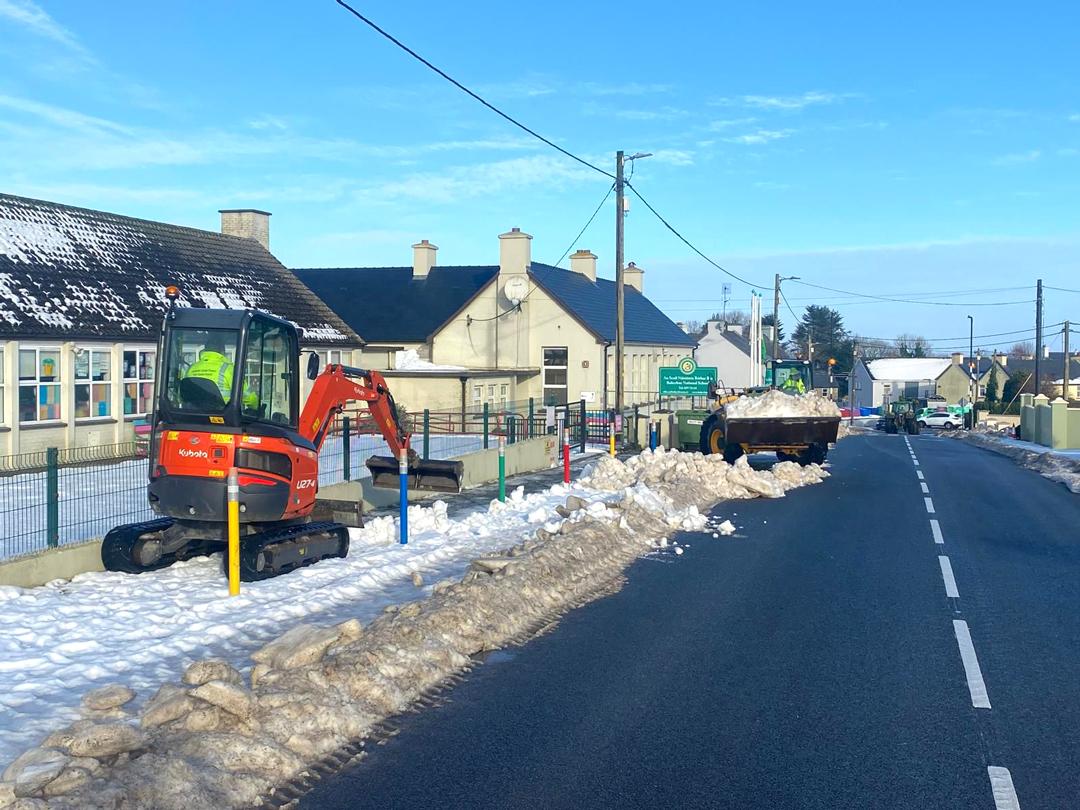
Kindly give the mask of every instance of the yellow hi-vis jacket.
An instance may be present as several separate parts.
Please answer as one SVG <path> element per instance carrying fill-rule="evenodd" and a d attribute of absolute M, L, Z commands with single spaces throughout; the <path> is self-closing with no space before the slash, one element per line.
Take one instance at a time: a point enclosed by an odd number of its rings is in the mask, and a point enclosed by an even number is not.
<path fill-rule="evenodd" d="M 201 378 L 211 380 L 218 388 L 226 405 L 230 402 L 235 365 L 223 354 L 210 350 L 202 350 L 197 361 L 188 368 L 185 376 L 191 378 Z M 246 384 L 242 399 L 244 407 L 255 410 L 258 406 L 258 396 L 252 392 L 246 391 Z"/>
<path fill-rule="evenodd" d="M 788 378 L 782 386 L 782 390 L 789 393 L 795 393 L 802 394 L 806 392 L 805 386 L 801 378 L 792 376 Z"/>

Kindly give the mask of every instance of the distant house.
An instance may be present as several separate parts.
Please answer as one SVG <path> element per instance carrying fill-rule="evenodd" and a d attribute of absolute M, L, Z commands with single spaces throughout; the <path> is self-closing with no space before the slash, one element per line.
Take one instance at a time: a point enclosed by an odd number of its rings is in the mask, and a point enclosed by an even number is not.
<path fill-rule="evenodd" d="M 614 401 L 615 283 L 596 276 L 596 255 L 584 250 L 574 253 L 569 271 L 531 261 L 531 236 L 516 228 L 500 235 L 498 265 L 437 266 L 437 247 L 426 240 L 413 245 L 413 266 L 297 269 L 296 275 L 317 294 L 365 341 L 364 362 L 382 370 L 394 383 L 398 399 L 413 407 L 476 409 L 485 403 L 494 409 L 533 397 L 537 404 L 584 400 L 596 409 Z M 625 270 L 625 400 L 628 405 L 657 398 L 658 368 L 673 365 L 693 351 L 694 341 L 642 294 L 643 271 L 631 263 Z M 416 351 L 416 359 L 400 364 L 397 359 L 404 351 Z"/>
<path fill-rule="evenodd" d="M 1020 358 L 1003 356 L 999 358 L 1009 374 L 1020 372 L 1026 377 L 1031 377 L 1023 390 L 1035 393 L 1044 392 L 1053 397 L 1061 396 L 1065 356 L 1063 352 L 1051 352 L 1045 349 L 1040 362 L 1039 374 L 1041 385 L 1037 387 L 1034 382 L 1035 361 L 1033 357 Z M 1067 398 L 1080 398 L 1080 355 L 1070 353 L 1069 364 L 1069 376 L 1070 382 Z"/>
<path fill-rule="evenodd" d="M 323 353 L 358 354 L 362 342 L 352 330 L 268 251 L 269 214 L 251 210 L 222 210 L 222 234 L 8 195 L 0 195 L 0 454 L 26 453 L 48 447 L 69 448 L 118 443 L 132 439 L 132 423 L 150 413 L 165 286 L 175 283 L 180 289 L 182 306 L 225 308 L 258 308 L 290 320 L 303 328 L 303 346 Z"/>
<path fill-rule="evenodd" d="M 758 346 L 754 358 L 754 349 L 747 335 L 748 327 L 736 324 L 727 324 L 718 320 L 709 320 L 705 325 L 701 333 L 695 336 L 698 345 L 693 355 L 700 366 L 713 366 L 717 368 L 718 381 L 723 387 L 739 389 L 763 384 L 764 362 L 771 360 L 771 354 Z M 767 335 L 764 339 L 767 347 Z"/>
<path fill-rule="evenodd" d="M 955 353 L 949 358 L 886 358 L 868 361 L 862 360 L 855 366 L 855 404 L 860 407 L 875 407 L 902 399 L 925 399 L 938 396 L 950 404 L 956 404 L 963 400 L 970 401 L 973 393 L 971 378 L 972 372 L 962 353 Z M 984 397 L 993 366 L 997 365 L 999 386 L 1003 387 L 1009 373 L 998 359 L 986 358 L 986 362 L 981 364 L 978 376 L 979 398 Z"/>

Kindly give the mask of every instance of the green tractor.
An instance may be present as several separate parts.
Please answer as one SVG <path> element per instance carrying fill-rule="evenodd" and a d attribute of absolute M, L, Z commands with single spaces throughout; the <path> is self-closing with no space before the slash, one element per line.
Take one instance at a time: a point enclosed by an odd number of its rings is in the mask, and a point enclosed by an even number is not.
<path fill-rule="evenodd" d="M 892 403 L 883 411 L 884 427 L 886 433 L 893 434 L 904 432 L 914 435 L 919 433 L 918 419 L 916 409 L 916 403 L 905 400 L 899 400 Z"/>

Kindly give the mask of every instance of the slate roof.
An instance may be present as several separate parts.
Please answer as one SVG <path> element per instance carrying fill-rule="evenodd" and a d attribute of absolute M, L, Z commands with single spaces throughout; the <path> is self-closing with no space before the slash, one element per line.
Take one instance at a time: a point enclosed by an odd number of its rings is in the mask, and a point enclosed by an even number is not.
<path fill-rule="evenodd" d="M 1064 366 L 1064 354 L 1060 352 L 1052 352 L 1050 358 L 1042 358 L 1040 362 L 1040 375 L 1043 380 L 1049 379 L 1056 380 L 1062 379 L 1062 374 Z M 1006 372 L 1010 375 L 1018 370 L 1026 374 L 1034 374 L 1035 359 L 1026 359 L 1009 357 L 1005 366 Z M 1070 356 L 1070 378 L 1080 375 L 1080 358 Z"/>
<path fill-rule="evenodd" d="M 435 266 L 425 278 L 413 279 L 411 267 L 330 268 L 294 269 L 297 276 L 334 309 L 337 314 L 368 343 L 401 342 L 426 342 L 498 275 L 499 267 L 492 266 Z M 530 268 L 530 277 L 585 327 L 600 339 L 615 342 L 615 283 L 601 278 L 594 283 L 582 274 L 534 262 Z M 625 340 L 629 343 L 693 346 L 696 342 L 635 289 L 627 286 L 625 297 Z"/>
<path fill-rule="evenodd" d="M 181 306 L 237 309 L 256 308 L 289 320 L 303 328 L 305 344 L 360 346 L 357 335 L 257 241 L 0 193 L 0 338 L 156 340 L 165 301 L 164 288 L 173 283 L 181 289 Z"/>
<path fill-rule="evenodd" d="M 386 267 L 295 269 L 295 274 L 368 343 L 403 342 L 425 342 L 482 290 L 498 273 L 498 266 L 435 266 L 425 278 L 413 279 L 412 267 Z"/>
<path fill-rule="evenodd" d="M 615 342 L 615 281 L 599 278 L 592 282 L 583 274 L 533 262 L 529 274 L 533 280 L 554 298 L 585 327 L 600 339 Z M 625 341 L 629 343 L 673 345 L 692 347 L 696 342 L 651 302 L 634 288 L 627 285 L 625 289 L 624 307 L 625 319 Z"/>

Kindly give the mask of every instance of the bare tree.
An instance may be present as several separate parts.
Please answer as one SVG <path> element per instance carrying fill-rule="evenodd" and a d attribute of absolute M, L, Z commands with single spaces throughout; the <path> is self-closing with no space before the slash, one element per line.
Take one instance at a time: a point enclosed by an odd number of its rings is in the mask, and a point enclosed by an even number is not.
<path fill-rule="evenodd" d="M 731 310 L 724 313 L 714 312 L 708 320 L 719 321 L 728 324 L 745 326 L 750 324 L 750 317 L 747 312 L 740 310 Z"/>
<path fill-rule="evenodd" d="M 1034 344 L 1029 341 L 1027 342 L 1018 342 L 1013 345 L 1009 351 L 1009 356 L 1016 358 L 1021 358 L 1032 357 L 1034 354 Z"/>
<path fill-rule="evenodd" d="M 685 332 L 690 335 L 696 335 L 702 331 L 705 325 L 701 321 L 695 320 L 688 320 L 684 322 Z"/>
<path fill-rule="evenodd" d="M 931 344 L 924 336 L 906 333 L 898 335 L 894 342 L 894 347 L 899 357 L 925 357 L 929 356 L 932 350 Z"/>
<path fill-rule="evenodd" d="M 856 337 L 852 339 L 858 344 L 858 353 L 860 358 L 869 361 L 889 357 L 894 353 L 893 348 L 888 341 L 872 338 Z"/>

